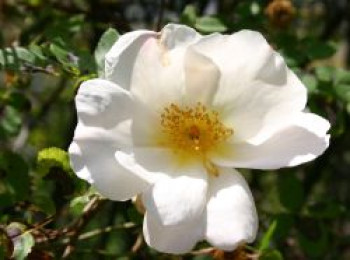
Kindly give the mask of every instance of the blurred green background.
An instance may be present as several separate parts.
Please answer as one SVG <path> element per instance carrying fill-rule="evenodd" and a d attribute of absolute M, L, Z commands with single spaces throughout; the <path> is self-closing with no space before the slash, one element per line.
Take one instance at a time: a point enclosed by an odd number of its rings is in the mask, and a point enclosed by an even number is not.
<path fill-rule="evenodd" d="M 344 0 L 264 0 L 260 1 L 208 0 L 197 1 L 107 0 L 1 0 L 0 5 L 0 232 L 0 259 L 104 259 L 331 259 L 350 259 L 349 183 L 350 165 L 350 46 L 350 1 Z M 80 82 L 97 76 L 103 68 L 103 55 L 120 34 L 141 28 L 157 30 L 169 22 L 185 23 L 206 35 L 213 32 L 232 33 L 244 28 L 261 31 L 274 48 L 282 54 L 288 64 L 300 77 L 307 87 L 309 95 L 308 109 L 328 119 L 331 123 L 331 145 L 323 155 L 313 162 L 298 167 L 269 172 L 243 170 L 255 198 L 260 220 L 259 236 L 254 244 L 242 249 L 239 253 L 223 255 L 206 249 L 210 245 L 203 243 L 198 245 L 196 251 L 180 257 L 158 253 L 146 246 L 142 239 L 142 215 L 131 202 L 112 202 L 99 197 L 86 183 L 78 179 L 70 168 L 66 150 L 72 138 L 76 122 L 74 97 Z"/>

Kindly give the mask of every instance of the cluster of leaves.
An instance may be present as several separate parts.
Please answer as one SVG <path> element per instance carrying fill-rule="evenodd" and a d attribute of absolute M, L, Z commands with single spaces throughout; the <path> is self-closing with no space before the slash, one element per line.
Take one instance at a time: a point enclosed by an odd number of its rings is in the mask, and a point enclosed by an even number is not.
<path fill-rule="evenodd" d="M 135 1 L 127 1 L 116 4 L 112 1 L 91 1 L 81 0 L 63 4 L 55 0 L 45 1 L 40 0 L 16 1 L 5 2 L 6 13 L 0 9 L 0 26 L 15 29 L 0 31 L 0 252 L 0 259 L 53 259 L 57 258 L 112 259 L 121 258 L 144 259 L 173 259 L 169 256 L 150 250 L 142 241 L 142 212 L 137 203 L 106 201 L 93 191 L 88 184 L 78 179 L 71 169 L 66 151 L 72 137 L 75 125 L 74 98 L 77 89 L 83 80 L 104 75 L 104 55 L 119 36 L 117 30 L 123 32 L 139 25 L 139 21 L 135 21 L 127 15 L 129 10 L 143 12 L 144 26 L 152 27 L 154 21 L 148 19 L 146 10 L 153 10 L 160 7 L 156 3 Z M 349 198 L 347 176 L 350 163 L 349 155 L 350 81 L 349 61 L 334 54 L 346 40 L 338 28 L 334 28 L 334 38 L 322 39 L 322 28 L 328 28 L 330 24 L 320 24 L 312 14 L 313 6 L 294 6 L 299 11 L 289 25 L 283 24 L 283 28 L 278 27 L 264 11 L 272 1 L 215 1 L 218 5 L 218 11 L 214 16 L 208 11 L 209 1 L 193 1 L 192 5 L 185 6 L 187 1 L 169 1 L 164 10 L 164 22 L 174 19 L 174 11 L 177 21 L 189 25 L 204 34 L 215 32 L 229 33 L 245 28 L 261 31 L 268 39 L 272 46 L 282 54 L 290 67 L 297 73 L 308 88 L 310 110 L 331 120 L 331 146 L 323 156 L 314 162 L 297 168 L 268 173 L 245 172 L 256 200 L 261 223 L 259 236 L 254 246 L 245 248 L 250 255 L 264 259 L 341 259 L 346 256 L 349 235 L 343 227 L 348 223 L 349 212 L 346 208 Z M 217 257 L 206 250 L 208 244 L 200 244 L 195 254 L 186 255 L 183 259 L 210 259 Z M 310 17 L 300 15 L 306 7 Z"/>

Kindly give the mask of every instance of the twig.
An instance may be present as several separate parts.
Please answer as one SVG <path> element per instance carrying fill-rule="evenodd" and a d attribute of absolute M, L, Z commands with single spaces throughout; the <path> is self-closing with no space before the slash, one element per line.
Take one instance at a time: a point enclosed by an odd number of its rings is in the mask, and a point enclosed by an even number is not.
<path fill-rule="evenodd" d="M 135 242 L 133 246 L 132 247 L 131 251 L 132 253 L 136 253 L 141 247 L 143 243 L 143 237 L 142 233 L 143 232 L 139 233 Z"/>
<path fill-rule="evenodd" d="M 116 226 L 109 226 L 105 228 L 102 228 L 90 231 L 79 235 L 78 240 L 84 240 L 89 239 L 98 235 L 111 232 L 115 230 L 124 229 L 130 229 L 138 226 L 135 223 L 131 222 L 126 222 L 126 223 Z M 69 239 L 66 239 L 62 240 L 62 243 L 65 244 L 69 243 Z"/>
<path fill-rule="evenodd" d="M 160 4 L 158 13 L 157 22 L 155 28 L 156 31 L 160 31 L 162 27 L 163 20 L 165 7 L 165 0 L 160 0 Z"/>
<path fill-rule="evenodd" d="M 216 249 L 212 247 L 208 247 L 210 248 L 206 248 L 198 250 L 196 250 L 189 253 L 192 255 L 196 255 L 194 256 L 202 255 L 206 255 L 211 253 Z"/>
<path fill-rule="evenodd" d="M 70 232 L 68 232 L 69 238 L 70 236 L 69 241 L 67 246 L 66 247 L 62 256 L 62 259 L 67 259 L 75 249 L 75 245 L 79 237 L 80 232 L 84 229 L 90 220 L 97 211 L 98 208 L 102 206 L 102 204 L 103 200 L 99 197 L 94 197 L 84 208 L 82 216 L 69 228 Z"/>

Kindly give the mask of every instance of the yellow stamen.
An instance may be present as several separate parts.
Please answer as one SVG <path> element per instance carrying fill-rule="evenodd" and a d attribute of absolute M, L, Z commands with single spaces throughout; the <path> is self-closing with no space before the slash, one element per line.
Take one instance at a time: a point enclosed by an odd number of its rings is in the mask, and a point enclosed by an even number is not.
<path fill-rule="evenodd" d="M 172 149 L 177 154 L 181 154 L 181 156 L 192 157 L 198 158 L 202 160 L 204 165 L 208 172 L 215 176 L 219 173 L 216 168 L 207 158 L 207 153 L 216 148 L 218 144 L 226 140 L 233 135 L 233 129 L 229 128 L 222 124 L 219 118 L 219 114 L 215 111 L 207 109 L 203 104 L 199 102 L 193 107 L 180 107 L 173 103 L 166 107 L 161 114 L 161 120 L 162 132 L 164 135 L 162 139 L 162 144 Z"/>

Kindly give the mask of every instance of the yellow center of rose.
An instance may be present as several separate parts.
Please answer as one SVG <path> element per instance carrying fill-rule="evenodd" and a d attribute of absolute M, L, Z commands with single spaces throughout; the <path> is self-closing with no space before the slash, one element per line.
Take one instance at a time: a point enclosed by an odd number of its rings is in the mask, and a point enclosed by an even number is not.
<path fill-rule="evenodd" d="M 163 135 L 163 145 L 169 147 L 178 154 L 184 155 L 188 157 L 198 157 L 202 159 L 206 168 L 213 166 L 207 159 L 207 153 L 216 148 L 218 144 L 228 139 L 233 133 L 233 129 L 227 127 L 220 121 L 218 112 L 208 109 L 201 103 L 198 103 L 193 107 L 180 107 L 175 104 L 171 104 L 165 108 L 161 114 L 161 123 Z"/>

